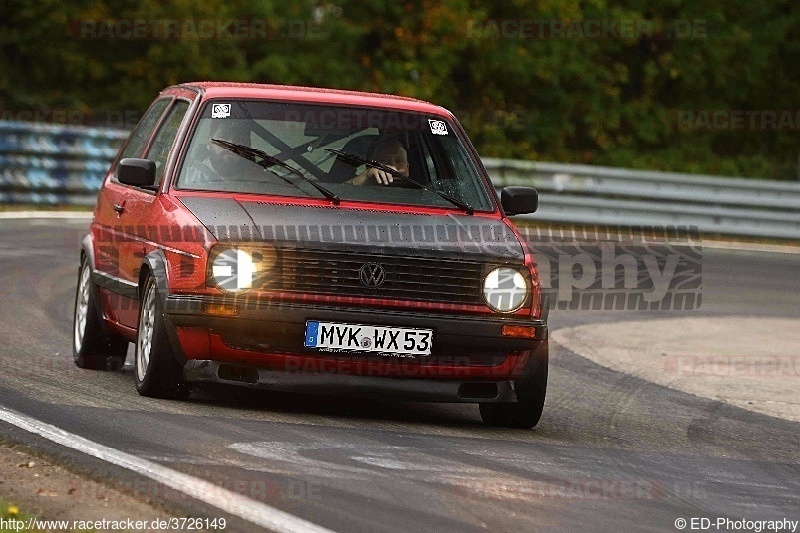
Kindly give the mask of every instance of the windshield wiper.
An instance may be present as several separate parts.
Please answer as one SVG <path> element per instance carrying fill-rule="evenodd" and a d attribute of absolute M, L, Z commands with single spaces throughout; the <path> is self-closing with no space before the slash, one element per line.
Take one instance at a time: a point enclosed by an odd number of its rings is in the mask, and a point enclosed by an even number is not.
<path fill-rule="evenodd" d="M 362 164 L 377 168 L 405 182 L 409 182 L 422 190 L 433 193 L 461 209 L 470 215 L 474 215 L 474 209 L 468 205 L 445 194 L 435 190 L 429 189 L 415 180 L 405 176 L 392 168 L 376 161 L 365 158 L 336 149 L 329 148 L 325 150 L 333 153 L 352 163 L 357 163 L 357 166 Z"/>
<path fill-rule="evenodd" d="M 334 193 L 318 184 L 304 175 L 296 168 L 273 156 L 272 156 L 261 150 L 247 146 L 212 138 L 212 142 L 234 153 L 259 165 L 265 169 L 272 166 L 279 166 L 290 171 L 315 188 L 335 205 L 340 204 L 340 198 Z M 283 176 L 278 176 L 292 184 L 294 183 Z M 261 158 L 260 161 L 255 158 Z"/>

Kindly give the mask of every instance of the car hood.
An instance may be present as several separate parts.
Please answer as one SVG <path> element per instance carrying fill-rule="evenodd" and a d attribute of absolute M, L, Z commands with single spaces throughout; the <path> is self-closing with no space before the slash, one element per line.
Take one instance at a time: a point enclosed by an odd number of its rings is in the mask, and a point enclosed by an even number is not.
<path fill-rule="evenodd" d="M 294 246 L 310 249 L 346 248 L 353 251 L 359 250 L 408 255 L 428 255 L 475 258 L 480 257 L 506 261 L 523 262 L 524 251 L 514 232 L 500 219 L 457 214 L 439 215 L 387 212 L 369 209 L 326 206 L 306 206 L 254 201 L 241 201 L 229 198 L 216 198 L 183 196 L 179 199 L 219 242 L 243 242 L 248 241 L 267 242 L 280 246 Z"/>

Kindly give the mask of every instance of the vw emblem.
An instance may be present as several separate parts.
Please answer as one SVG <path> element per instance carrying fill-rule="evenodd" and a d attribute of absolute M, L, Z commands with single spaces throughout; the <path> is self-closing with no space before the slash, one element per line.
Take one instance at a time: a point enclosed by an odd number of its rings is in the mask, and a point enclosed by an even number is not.
<path fill-rule="evenodd" d="M 384 283 L 386 275 L 385 269 L 381 264 L 373 263 L 366 263 L 361 268 L 359 272 L 360 280 L 363 285 L 369 288 L 378 288 Z"/>

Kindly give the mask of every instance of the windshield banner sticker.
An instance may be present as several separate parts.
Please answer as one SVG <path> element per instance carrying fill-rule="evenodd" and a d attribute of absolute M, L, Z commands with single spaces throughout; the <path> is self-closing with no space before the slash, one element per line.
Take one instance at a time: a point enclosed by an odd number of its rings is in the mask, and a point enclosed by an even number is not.
<path fill-rule="evenodd" d="M 448 131 L 445 122 L 438 120 L 429 119 L 428 120 L 432 134 L 437 135 L 448 135 Z"/>
<path fill-rule="evenodd" d="M 231 113 L 231 104 L 213 104 L 212 109 L 212 118 L 226 118 L 230 117 Z"/>

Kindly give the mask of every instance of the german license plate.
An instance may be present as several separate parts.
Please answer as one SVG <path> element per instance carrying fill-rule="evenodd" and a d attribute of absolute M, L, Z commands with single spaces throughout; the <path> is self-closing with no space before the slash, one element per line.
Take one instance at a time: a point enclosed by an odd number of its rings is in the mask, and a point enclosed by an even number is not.
<path fill-rule="evenodd" d="M 393 327 L 314 321 L 306 321 L 305 347 L 329 351 L 385 353 L 399 355 L 426 356 L 431 354 L 433 331 L 428 329 Z"/>

